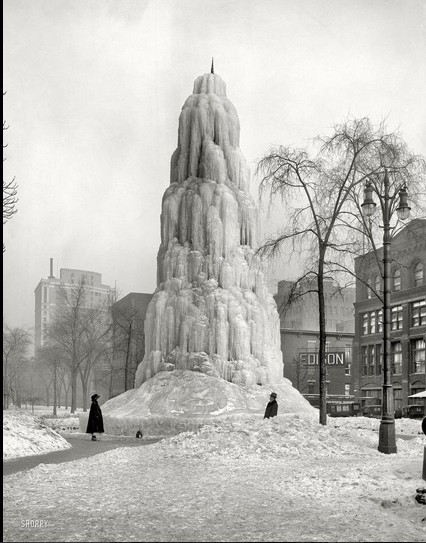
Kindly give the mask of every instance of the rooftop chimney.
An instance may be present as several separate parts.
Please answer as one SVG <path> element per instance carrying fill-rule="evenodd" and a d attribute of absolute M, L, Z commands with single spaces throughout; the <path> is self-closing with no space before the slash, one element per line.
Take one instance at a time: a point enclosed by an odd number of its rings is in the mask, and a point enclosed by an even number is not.
<path fill-rule="evenodd" d="M 53 258 L 50 258 L 50 274 L 49 278 L 54 278 L 53 271 Z"/>

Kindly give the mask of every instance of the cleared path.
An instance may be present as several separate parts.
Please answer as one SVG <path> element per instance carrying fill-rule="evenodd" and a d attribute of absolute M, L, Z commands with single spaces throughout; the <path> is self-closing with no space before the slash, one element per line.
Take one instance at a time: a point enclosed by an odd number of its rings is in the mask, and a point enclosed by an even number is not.
<path fill-rule="evenodd" d="M 91 441 L 89 435 L 82 434 L 78 435 L 68 434 L 62 436 L 73 446 L 65 450 L 30 456 L 3 461 L 3 474 L 4 476 L 31 469 L 42 463 L 47 464 L 67 462 L 91 456 L 121 447 L 131 447 L 148 445 L 159 441 L 159 439 L 138 439 L 130 437 L 118 436 L 102 436 L 101 440 L 97 441 Z"/>

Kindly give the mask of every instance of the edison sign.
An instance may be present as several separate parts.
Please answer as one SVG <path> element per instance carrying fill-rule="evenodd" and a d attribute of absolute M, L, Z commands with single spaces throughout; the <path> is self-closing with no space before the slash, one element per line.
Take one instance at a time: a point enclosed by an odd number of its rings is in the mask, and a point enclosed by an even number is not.
<path fill-rule="evenodd" d="M 344 366 L 345 364 L 345 352 L 326 352 L 325 359 L 326 365 L 330 365 L 337 366 L 341 365 Z M 299 353 L 299 357 L 301 363 L 309 366 L 318 365 L 319 361 L 319 354 L 310 352 L 311 353 Z"/>

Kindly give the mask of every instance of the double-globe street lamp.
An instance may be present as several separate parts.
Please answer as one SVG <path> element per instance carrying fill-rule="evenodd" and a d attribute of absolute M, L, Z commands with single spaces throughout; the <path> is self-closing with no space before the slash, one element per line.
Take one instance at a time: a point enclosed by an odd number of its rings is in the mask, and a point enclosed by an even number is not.
<path fill-rule="evenodd" d="M 400 220 L 406 220 L 410 214 L 410 208 L 407 202 L 408 197 L 406 186 L 402 185 L 395 190 L 394 194 L 390 196 L 390 185 L 387 170 L 385 169 L 383 185 L 384 189 L 384 195 L 370 181 L 366 183 L 364 191 L 364 201 L 361 207 L 364 215 L 371 216 L 375 211 L 376 205 L 372 197 L 373 192 L 377 195 L 381 206 L 383 221 L 383 297 L 383 373 L 382 396 L 382 416 L 379 431 L 379 443 L 378 450 L 383 453 L 389 454 L 397 452 L 395 432 L 394 405 L 394 400 L 392 384 L 391 359 L 391 294 L 390 257 L 391 231 L 390 222 L 395 207 L 397 195 L 399 198 L 399 205 L 396 209 L 397 215 Z"/>

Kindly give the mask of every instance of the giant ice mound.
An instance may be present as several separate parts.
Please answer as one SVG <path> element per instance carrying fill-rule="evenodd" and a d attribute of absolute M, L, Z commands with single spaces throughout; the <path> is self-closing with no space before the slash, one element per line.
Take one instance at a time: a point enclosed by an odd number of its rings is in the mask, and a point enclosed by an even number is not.
<path fill-rule="evenodd" d="M 283 380 L 283 366 L 280 345 L 279 319 L 276 304 L 266 285 L 261 263 L 255 256 L 258 226 L 258 210 L 249 191 L 250 171 L 239 147 L 240 126 L 236 110 L 227 97 L 225 84 L 218 75 L 211 73 L 196 78 L 192 95 L 186 100 L 179 118 L 178 145 L 172 156 L 170 185 L 163 195 L 161 218 L 161 243 L 157 258 L 157 288 L 147 310 L 145 325 L 145 355 L 137 370 L 134 389 L 104 403 L 105 428 L 108 433 L 134 433 L 140 425 L 152 435 L 166 435 L 198 426 L 202 419 L 227 416 L 248 411 L 263 412 L 272 388 L 282 387 L 281 401 L 292 397 L 298 406 L 308 410 L 312 409 L 299 393 Z"/>

